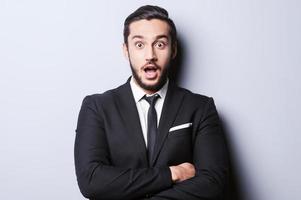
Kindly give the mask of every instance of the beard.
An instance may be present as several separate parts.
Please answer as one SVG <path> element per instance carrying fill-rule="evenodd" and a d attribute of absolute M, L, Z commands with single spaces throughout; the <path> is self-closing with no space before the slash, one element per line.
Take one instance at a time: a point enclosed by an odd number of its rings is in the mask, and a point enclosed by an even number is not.
<path fill-rule="evenodd" d="M 139 77 L 137 72 L 135 70 L 132 64 L 130 58 L 129 61 L 130 65 L 132 73 L 132 74 L 137 83 L 142 89 L 155 92 L 160 90 L 166 82 L 168 77 L 169 63 L 167 67 L 161 68 L 162 72 L 160 76 L 158 81 L 154 84 L 147 84 L 142 81 L 142 78 Z M 151 63 L 155 65 L 157 64 L 153 63 Z"/>

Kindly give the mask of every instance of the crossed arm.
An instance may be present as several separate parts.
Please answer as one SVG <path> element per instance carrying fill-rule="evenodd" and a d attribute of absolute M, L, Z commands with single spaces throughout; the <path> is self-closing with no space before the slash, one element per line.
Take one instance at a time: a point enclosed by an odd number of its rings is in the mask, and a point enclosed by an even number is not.
<path fill-rule="evenodd" d="M 141 168 L 137 169 L 112 166 L 110 162 L 108 145 L 104 143 L 106 142 L 105 134 L 98 134 L 104 131 L 99 122 L 93 104 L 90 99 L 86 98 L 83 103 L 79 118 L 75 143 L 75 164 L 79 187 L 85 197 L 95 199 L 137 199 L 142 198 L 149 194 L 152 194 L 151 199 L 155 200 L 172 199 L 179 200 L 188 199 L 192 200 L 197 199 L 215 199 L 222 193 L 227 171 L 227 163 L 223 138 L 220 130 L 218 118 L 213 101 L 209 103 L 206 114 L 199 128 L 199 133 L 195 139 L 193 164 L 189 163 L 185 163 L 175 166 L 168 166 L 160 168 Z"/>

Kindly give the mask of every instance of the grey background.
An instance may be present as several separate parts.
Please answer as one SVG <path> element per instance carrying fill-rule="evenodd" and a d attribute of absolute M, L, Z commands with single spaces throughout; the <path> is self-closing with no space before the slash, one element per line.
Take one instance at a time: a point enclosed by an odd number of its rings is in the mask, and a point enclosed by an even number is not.
<path fill-rule="evenodd" d="M 136 8 L 144 4 L 156 4 L 167 8 L 177 26 L 182 45 L 183 57 L 183 67 L 179 84 L 193 91 L 214 97 L 225 128 L 233 167 L 232 178 L 232 199 L 255 200 L 301 200 L 300 188 L 301 150 L 300 119 L 301 107 L 301 83 L 300 79 L 301 49 L 301 12 L 301 2 L 296 0 L 227 0 L 175 1 L 126 1 L 32 0 L 23 1 L 11 0 L 0 0 L 0 131 L 0 199 L 83 199 L 78 189 L 74 170 L 73 147 L 78 112 L 83 98 L 87 94 L 103 92 L 124 83 L 130 74 L 129 66 L 122 53 L 122 28 L 125 17 Z"/>

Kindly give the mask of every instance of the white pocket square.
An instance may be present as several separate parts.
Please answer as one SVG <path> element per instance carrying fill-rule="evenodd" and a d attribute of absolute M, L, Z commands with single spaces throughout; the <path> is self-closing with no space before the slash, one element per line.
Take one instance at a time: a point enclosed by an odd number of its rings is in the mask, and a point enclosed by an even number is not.
<path fill-rule="evenodd" d="M 181 129 L 188 128 L 192 126 L 192 123 L 187 123 L 179 125 L 173 127 L 169 129 L 169 133 L 170 132 Z"/>

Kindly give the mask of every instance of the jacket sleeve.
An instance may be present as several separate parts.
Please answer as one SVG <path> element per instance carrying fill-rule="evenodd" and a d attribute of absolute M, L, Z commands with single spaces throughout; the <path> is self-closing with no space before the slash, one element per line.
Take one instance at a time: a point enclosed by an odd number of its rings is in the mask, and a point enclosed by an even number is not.
<path fill-rule="evenodd" d="M 110 152 L 107 141 L 103 121 L 96 104 L 90 95 L 89 96 L 84 99 L 79 115 L 76 133 L 74 153 L 75 159 L 75 166 L 78 184 L 82 193 L 86 198 L 97 199 L 133 199 L 146 196 L 150 193 L 156 193 L 165 189 L 169 188 L 172 184 L 170 171 L 168 167 L 158 168 L 141 168 L 137 169 L 133 168 L 125 168 L 113 166 L 110 161 Z"/>
<path fill-rule="evenodd" d="M 212 98 L 210 98 L 206 106 L 204 113 L 198 122 L 198 125 L 195 138 L 194 139 L 193 160 L 196 170 L 196 176 L 192 178 L 182 182 L 174 184 L 171 188 L 158 193 L 151 198 L 153 200 L 162 200 L 166 199 L 181 200 L 185 199 L 194 200 L 220 199 L 223 194 L 228 174 L 228 164 L 227 151 L 223 134 L 218 115 Z"/>

